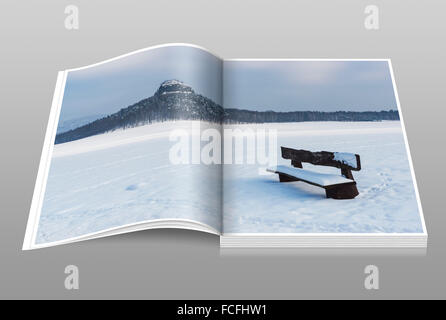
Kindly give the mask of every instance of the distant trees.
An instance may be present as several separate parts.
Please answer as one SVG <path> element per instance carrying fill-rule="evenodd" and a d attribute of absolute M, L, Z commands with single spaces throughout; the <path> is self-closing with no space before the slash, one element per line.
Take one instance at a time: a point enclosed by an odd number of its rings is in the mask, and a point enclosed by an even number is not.
<path fill-rule="evenodd" d="M 192 91 L 159 91 L 153 96 L 142 100 L 115 113 L 75 129 L 56 135 L 55 143 L 57 144 L 80 139 L 90 136 L 119 129 L 124 129 L 149 124 L 153 122 L 161 122 L 175 120 L 203 120 L 212 122 L 221 123 L 223 118 L 223 108 L 206 97 L 196 94 Z"/>
<path fill-rule="evenodd" d="M 399 115 L 397 110 L 381 111 L 368 111 L 364 112 L 344 111 L 327 112 L 313 111 L 273 112 L 275 111 L 257 111 L 234 109 L 225 109 L 224 122 L 231 123 L 258 123 L 281 122 L 294 122 L 317 121 L 370 121 L 393 120 L 399 120 Z"/>
<path fill-rule="evenodd" d="M 377 112 L 371 111 L 364 112 L 342 111 L 330 112 L 308 111 L 283 112 L 267 111 L 254 111 L 230 108 L 225 109 L 204 96 L 197 94 L 189 87 L 176 80 L 171 80 L 163 83 L 154 95 L 122 109 L 117 112 L 72 130 L 56 135 L 55 144 L 67 142 L 119 129 L 124 129 L 149 124 L 153 122 L 161 122 L 175 120 L 201 120 L 218 123 L 258 123 L 281 122 L 326 121 L 366 121 L 399 120 L 398 111 L 394 110 Z"/>

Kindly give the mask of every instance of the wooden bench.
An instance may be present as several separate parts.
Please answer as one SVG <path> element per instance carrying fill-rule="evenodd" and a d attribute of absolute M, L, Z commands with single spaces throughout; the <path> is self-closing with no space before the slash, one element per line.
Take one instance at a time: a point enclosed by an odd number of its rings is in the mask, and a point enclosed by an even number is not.
<path fill-rule="evenodd" d="M 327 198 L 340 199 L 353 199 L 359 194 L 353 176 L 352 171 L 359 171 L 361 168 L 360 157 L 358 154 L 322 151 L 318 152 L 313 152 L 305 150 L 298 150 L 290 148 L 281 147 L 282 157 L 285 159 L 290 159 L 293 167 L 280 165 L 266 170 L 278 174 L 280 182 L 302 181 L 325 189 Z M 341 169 L 341 175 L 320 173 L 303 169 L 302 162 L 310 163 L 314 165 L 318 165 L 335 167 Z"/>

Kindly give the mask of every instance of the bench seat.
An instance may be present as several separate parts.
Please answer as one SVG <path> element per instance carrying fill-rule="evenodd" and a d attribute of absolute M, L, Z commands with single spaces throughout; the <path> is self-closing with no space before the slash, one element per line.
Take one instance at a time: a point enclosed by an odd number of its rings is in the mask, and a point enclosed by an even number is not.
<path fill-rule="evenodd" d="M 283 165 L 277 165 L 279 166 L 267 168 L 267 171 L 279 174 L 284 175 L 290 178 L 295 178 L 298 180 L 306 182 L 323 188 L 331 186 L 354 182 L 354 180 L 348 179 L 340 175 L 332 174 L 320 173 L 304 169 L 291 167 Z"/>
<path fill-rule="evenodd" d="M 356 184 L 351 171 L 357 171 L 361 170 L 360 156 L 357 154 L 341 152 L 333 152 L 323 151 L 313 152 L 306 150 L 288 148 L 281 146 L 282 158 L 291 160 L 292 167 L 281 165 L 268 168 L 267 171 L 278 174 L 280 183 L 285 182 L 301 181 L 316 186 L 324 188 L 326 193 L 326 198 L 339 199 L 352 199 L 359 195 Z M 320 173 L 303 169 L 302 162 L 320 165 L 334 167 L 341 169 L 341 175 Z"/>

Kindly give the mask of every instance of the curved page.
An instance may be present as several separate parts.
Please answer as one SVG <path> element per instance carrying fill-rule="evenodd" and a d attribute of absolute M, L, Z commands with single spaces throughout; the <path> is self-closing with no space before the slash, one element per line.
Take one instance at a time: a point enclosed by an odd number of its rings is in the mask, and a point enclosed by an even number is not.
<path fill-rule="evenodd" d="M 203 49 L 189 45 L 164 45 L 143 50 L 87 67 L 59 73 L 23 249 L 29 249 L 58 244 L 151 227 L 181 227 L 216 233 L 221 232 L 221 167 L 217 157 L 220 151 L 219 139 L 222 113 L 222 61 Z"/>

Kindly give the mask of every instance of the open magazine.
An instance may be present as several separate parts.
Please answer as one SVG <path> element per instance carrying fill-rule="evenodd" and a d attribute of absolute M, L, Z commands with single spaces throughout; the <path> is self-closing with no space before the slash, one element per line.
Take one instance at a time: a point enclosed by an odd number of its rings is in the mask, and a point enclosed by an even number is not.
<path fill-rule="evenodd" d="M 140 230 L 159 228 L 180 228 L 212 233 L 219 236 L 221 247 L 427 247 L 427 235 L 390 61 L 386 59 L 222 59 L 202 48 L 187 44 L 168 44 L 141 50 L 86 67 L 59 71 L 23 246 L 24 250 L 51 246 Z"/>

